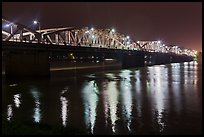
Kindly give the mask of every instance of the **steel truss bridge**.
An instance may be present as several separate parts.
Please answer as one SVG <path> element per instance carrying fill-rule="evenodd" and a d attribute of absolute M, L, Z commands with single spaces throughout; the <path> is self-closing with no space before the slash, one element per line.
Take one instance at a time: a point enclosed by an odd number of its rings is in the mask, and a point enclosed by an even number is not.
<path fill-rule="evenodd" d="M 154 40 L 146 40 L 136 41 L 125 35 L 117 32 L 113 29 L 99 29 L 93 28 L 89 29 L 88 27 L 82 28 L 70 27 L 58 28 L 44 29 L 36 31 L 26 26 L 16 22 L 16 23 L 10 21 L 2 18 L 2 41 L 24 42 L 31 43 L 38 43 L 47 44 L 60 45 L 73 46 L 90 47 L 101 48 L 114 49 L 143 51 L 152 52 L 167 53 L 171 53 L 181 55 L 194 56 L 198 53 L 194 50 L 187 49 L 174 45 L 168 45 L 168 46 L 164 44 L 160 41 Z"/>

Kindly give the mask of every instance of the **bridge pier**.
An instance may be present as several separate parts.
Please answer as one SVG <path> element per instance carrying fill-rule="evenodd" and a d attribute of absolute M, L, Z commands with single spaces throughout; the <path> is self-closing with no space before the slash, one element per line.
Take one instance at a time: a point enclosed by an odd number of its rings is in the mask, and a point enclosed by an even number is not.
<path fill-rule="evenodd" d="M 34 77 L 43 76 L 48 76 L 50 75 L 49 66 L 49 56 L 47 52 L 39 51 L 23 51 L 25 52 L 19 51 L 8 51 L 10 52 L 6 52 L 5 65 L 5 73 L 6 77 L 14 77 L 18 76 L 19 77 L 30 76 Z"/>
<path fill-rule="evenodd" d="M 167 55 L 164 53 L 159 53 L 161 54 L 156 53 L 155 56 L 155 65 L 168 64 L 172 63 L 171 62 L 171 57 L 168 53 Z"/>
<path fill-rule="evenodd" d="M 140 67 L 144 67 L 144 52 L 140 51 L 134 52 L 136 51 L 124 51 L 122 55 L 122 68 L 126 68 L 124 69 L 129 68 Z"/>

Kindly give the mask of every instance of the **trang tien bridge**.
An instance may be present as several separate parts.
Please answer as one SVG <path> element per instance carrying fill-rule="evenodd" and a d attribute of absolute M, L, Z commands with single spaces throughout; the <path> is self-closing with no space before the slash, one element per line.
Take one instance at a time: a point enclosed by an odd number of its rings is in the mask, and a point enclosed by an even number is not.
<path fill-rule="evenodd" d="M 6 76 L 49 76 L 51 72 L 59 71 L 61 72 L 68 71 L 72 72 L 83 71 L 102 70 L 126 68 L 142 67 L 150 65 L 154 65 L 174 63 L 192 61 L 196 54 L 196 50 L 185 49 L 175 45 L 165 45 L 162 41 L 154 40 L 147 40 L 135 41 L 128 36 L 117 32 L 113 29 L 88 28 L 88 27 L 83 28 L 69 27 L 34 30 L 19 23 L 9 21 L 5 19 L 2 19 L 2 64 L 5 70 Z"/>

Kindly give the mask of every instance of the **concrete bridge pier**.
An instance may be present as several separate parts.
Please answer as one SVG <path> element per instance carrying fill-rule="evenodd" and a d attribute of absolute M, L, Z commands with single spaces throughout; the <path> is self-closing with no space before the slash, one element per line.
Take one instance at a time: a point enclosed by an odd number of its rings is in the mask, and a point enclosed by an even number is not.
<path fill-rule="evenodd" d="M 144 67 L 145 63 L 144 65 L 144 52 L 140 51 L 136 52 L 130 51 L 125 51 L 127 52 L 123 52 L 122 57 L 122 68 L 129 68 L 133 67 L 131 68 L 138 67 Z"/>
<path fill-rule="evenodd" d="M 39 77 L 45 76 L 49 76 L 50 74 L 49 57 L 49 53 L 44 51 L 23 51 L 25 52 L 19 51 L 8 51 L 7 53 L 6 51 L 5 66 L 5 73 L 6 77 L 20 77 L 29 76 L 36 77 L 41 76 Z"/>
<path fill-rule="evenodd" d="M 168 64 L 172 63 L 171 62 L 171 56 L 167 54 L 163 53 L 159 53 L 161 54 L 156 53 L 155 56 L 155 65 Z"/>

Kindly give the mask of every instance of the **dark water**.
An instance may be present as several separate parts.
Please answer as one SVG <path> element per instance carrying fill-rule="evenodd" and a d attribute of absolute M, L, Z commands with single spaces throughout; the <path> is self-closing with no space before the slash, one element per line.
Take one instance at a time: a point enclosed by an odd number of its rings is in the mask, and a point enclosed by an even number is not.
<path fill-rule="evenodd" d="M 5 119 L 11 122 L 17 121 L 37 123 L 43 123 L 54 126 L 72 127 L 82 129 L 88 134 L 200 134 L 202 131 L 202 66 L 194 62 L 188 62 L 184 63 L 177 63 L 165 65 L 160 65 L 136 69 L 120 70 L 86 74 L 79 77 L 51 77 L 50 79 L 20 80 L 7 81 L 3 76 L 2 87 L 2 99 L 3 115 L 6 115 Z"/>

